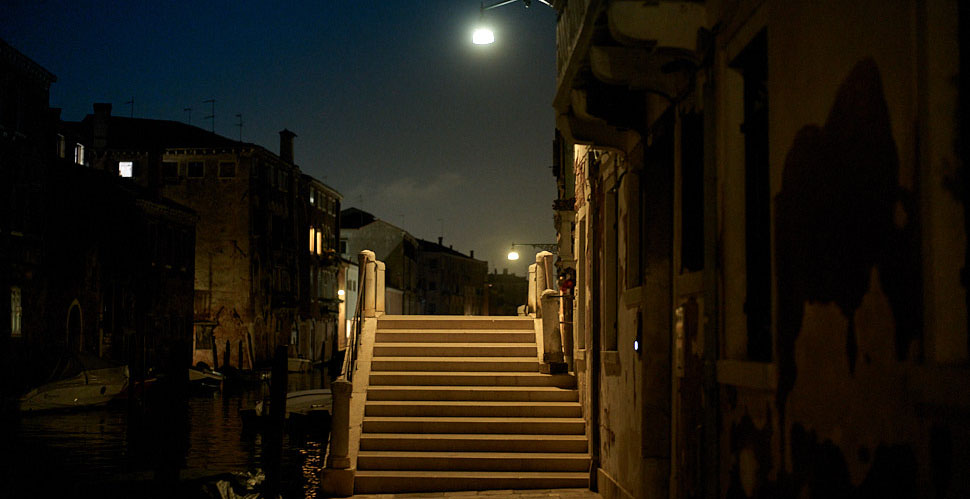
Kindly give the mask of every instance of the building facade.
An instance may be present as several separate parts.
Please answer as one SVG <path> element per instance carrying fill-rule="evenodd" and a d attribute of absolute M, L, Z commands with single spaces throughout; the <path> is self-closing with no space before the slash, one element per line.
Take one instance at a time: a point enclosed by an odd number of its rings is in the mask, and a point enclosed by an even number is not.
<path fill-rule="evenodd" d="M 331 314 L 311 305 L 315 291 L 307 287 L 323 280 L 311 280 L 310 271 L 322 269 L 324 250 L 321 238 L 321 255 L 308 256 L 310 228 L 334 235 L 338 227 L 333 215 L 316 213 L 316 202 L 309 204 L 310 184 L 293 160 L 293 132 L 281 131 L 279 156 L 255 144 L 239 142 L 179 122 L 112 116 L 110 104 L 95 104 L 95 112 L 70 128 L 85 149 L 85 163 L 91 167 L 129 180 L 165 198 L 189 207 L 196 212 L 193 363 L 249 369 L 271 360 L 276 345 L 290 345 L 290 355 L 318 359 L 324 350 L 313 345 L 318 334 L 325 339 L 325 328 L 317 331 L 317 320 Z M 333 199 L 333 189 L 325 189 L 321 199 Z"/>
<path fill-rule="evenodd" d="M 344 287 L 340 285 L 341 260 L 338 253 L 340 204 L 343 197 L 334 189 L 308 175 L 302 175 L 300 194 L 302 199 L 304 225 L 308 227 L 305 247 L 300 268 L 306 269 L 301 274 L 301 323 L 298 329 L 298 336 L 291 344 L 293 348 L 291 355 L 315 361 L 331 359 L 335 354 L 340 336 L 340 307 L 342 299 L 339 292 Z"/>
<path fill-rule="evenodd" d="M 136 380 L 175 363 L 189 365 L 192 320 L 192 289 L 194 274 L 194 244 L 196 216 L 191 209 L 166 199 L 124 177 L 91 168 L 83 145 L 76 139 L 73 128 L 59 122 L 59 110 L 49 109 L 48 90 L 55 77 L 0 40 L 2 138 L 0 144 L 0 281 L 9 298 L 3 300 L 4 321 L 0 340 L 3 370 L 3 396 L 17 396 L 28 388 L 49 381 L 59 363 L 70 357 L 89 355 L 128 365 L 131 375 Z"/>
<path fill-rule="evenodd" d="M 520 307 L 526 305 L 529 285 L 527 277 L 508 273 L 508 269 L 504 269 L 500 275 L 496 270 L 487 275 L 488 301 L 488 315 L 518 315 Z"/>
<path fill-rule="evenodd" d="M 372 250 L 378 260 L 384 262 L 386 266 L 385 281 L 386 285 L 385 310 L 387 314 L 417 314 L 421 310 L 418 294 L 418 240 L 408 232 L 357 208 L 349 208 L 341 212 L 340 251 L 342 257 L 355 262 L 361 250 Z"/>
<path fill-rule="evenodd" d="M 967 44 L 968 6 L 952 0 L 877 2 L 760 1 L 654 2 L 588 0 L 553 3 L 558 10 L 557 155 L 554 162 L 560 196 L 555 202 L 561 271 L 575 271 L 576 287 L 571 321 L 575 364 L 590 435 L 594 485 L 604 497 L 739 498 L 798 497 L 962 497 L 970 494 L 970 452 L 970 350 L 968 346 L 967 266 L 966 133 Z"/>
<path fill-rule="evenodd" d="M 488 262 L 474 259 L 474 252 L 466 255 L 442 244 L 440 236 L 437 243 L 418 238 L 418 290 L 421 307 L 420 313 L 428 315 L 487 315 L 489 309 L 486 281 Z"/>

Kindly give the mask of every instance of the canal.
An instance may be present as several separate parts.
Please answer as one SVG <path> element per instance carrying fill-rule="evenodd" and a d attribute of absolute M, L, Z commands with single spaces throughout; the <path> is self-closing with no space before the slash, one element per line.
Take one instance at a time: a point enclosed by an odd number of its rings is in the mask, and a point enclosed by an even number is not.
<path fill-rule="evenodd" d="M 152 407 L 151 394 L 144 410 L 133 410 L 132 405 L 122 400 L 104 407 L 72 411 L 31 414 L 5 414 L 0 436 L 0 497 L 140 497 L 157 497 L 159 484 L 170 484 L 177 468 L 179 497 L 221 497 L 212 493 L 221 478 L 239 486 L 243 477 L 261 477 L 274 460 L 268 444 L 273 439 L 263 432 L 244 427 L 240 411 L 269 396 L 269 381 L 252 381 L 225 386 L 222 390 L 194 390 L 176 404 L 165 407 Z M 300 435 L 284 434 L 279 473 L 283 498 L 316 498 L 328 433 L 324 431 Z M 289 373 L 288 385 L 290 391 L 323 387 L 323 377 L 319 370 L 306 373 Z"/>

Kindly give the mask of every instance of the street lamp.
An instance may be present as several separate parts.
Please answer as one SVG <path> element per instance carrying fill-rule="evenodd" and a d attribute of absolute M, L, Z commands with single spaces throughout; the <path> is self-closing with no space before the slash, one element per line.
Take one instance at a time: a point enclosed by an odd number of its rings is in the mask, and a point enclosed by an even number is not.
<path fill-rule="evenodd" d="M 553 243 L 512 243 L 510 250 L 508 254 L 508 259 L 513 261 L 519 259 L 519 253 L 515 249 L 516 246 L 530 246 L 536 249 L 553 252 L 557 251 L 557 244 Z"/>
<path fill-rule="evenodd" d="M 486 45 L 494 43 L 495 38 L 494 33 L 489 27 L 483 25 L 475 29 L 472 36 L 473 43 L 477 45 Z M 484 12 L 516 2 L 517 0 L 500 0 L 493 4 L 488 5 L 482 0 L 480 7 L 480 20 L 484 22 Z M 531 5 L 531 0 L 521 0 L 528 9 Z M 548 6 L 552 7 L 548 0 L 537 0 Z"/>

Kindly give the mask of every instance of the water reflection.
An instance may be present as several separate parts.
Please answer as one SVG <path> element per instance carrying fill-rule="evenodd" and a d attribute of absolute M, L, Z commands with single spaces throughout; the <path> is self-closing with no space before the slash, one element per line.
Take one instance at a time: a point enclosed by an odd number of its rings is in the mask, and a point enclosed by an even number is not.
<path fill-rule="evenodd" d="M 157 478 L 161 469 L 178 467 L 183 485 L 214 475 L 263 469 L 264 439 L 260 433 L 244 432 L 239 410 L 253 407 L 255 402 L 269 395 L 269 383 L 258 383 L 214 393 L 193 393 L 182 407 L 166 408 L 148 407 L 141 411 L 132 403 L 120 402 L 104 407 L 64 413 L 9 415 L 4 418 L 0 439 L 0 454 L 5 464 L 0 464 L 3 497 L 97 496 L 102 490 L 116 490 L 118 483 L 140 484 L 142 488 Z M 284 497 L 316 497 L 327 434 L 316 436 L 284 437 L 281 467 Z M 322 376 L 318 371 L 289 375 L 290 391 L 322 387 Z"/>

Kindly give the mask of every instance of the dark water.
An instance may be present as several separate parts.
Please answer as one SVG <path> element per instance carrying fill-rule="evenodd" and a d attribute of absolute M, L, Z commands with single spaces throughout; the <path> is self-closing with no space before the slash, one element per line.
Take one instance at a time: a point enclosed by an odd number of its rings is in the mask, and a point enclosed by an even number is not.
<path fill-rule="evenodd" d="M 245 431 L 239 410 L 253 407 L 255 402 L 269 396 L 269 383 L 255 382 L 218 391 L 194 391 L 178 403 L 153 408 L 150 393 L 144 410 L 133 410 L 131 405 L 123 400 L 104 407 L 76 411 L 18 415 L 7 415 L 0 430 L 0 497 L 138 497 L 143 490 L 148 498 L 157 490 L 156 484 L 173 482 L 174 470 L 179 469 L 179 496 L 190 497 L 223 474 L 265 471 L 271 454 L 267 442 L 272 440 L 261 432 Z M 324 432 L 318 435 L 284 435 L 280 471 L 281 490 L 284 497 L 316 498 L 328 434 Z M 322 387 L 322 374 L 315 372 L 289 375 L 289 391 Z"/>

